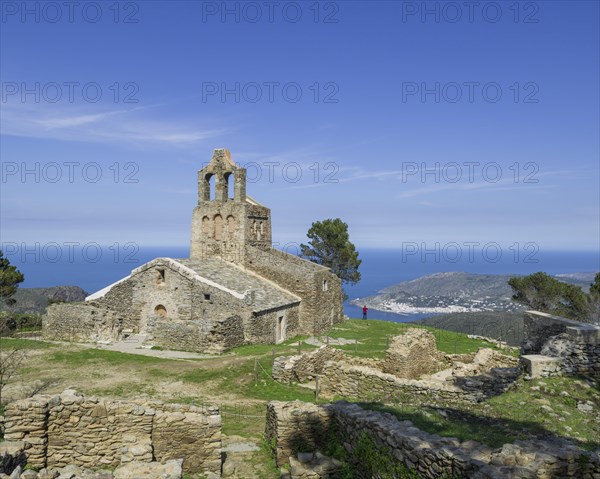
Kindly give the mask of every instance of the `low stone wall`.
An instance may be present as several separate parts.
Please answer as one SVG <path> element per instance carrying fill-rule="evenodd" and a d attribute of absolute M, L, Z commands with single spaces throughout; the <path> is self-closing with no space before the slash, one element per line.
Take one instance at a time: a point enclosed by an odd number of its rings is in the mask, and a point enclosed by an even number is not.
<path fill-rule="evenodd" d="M 422 478 L 432 479 L 447 476 L 493 479 L 523 477 L 542 479 L 580 477 L 596 477 L 600 472 L 600 456 L 597 452 L 584 451 L 568 441 L 556 440 L 540 440 L 520 441 L 495 449 L 473 441 L 460 441 L 454 438 L 445 438 L 427 433 L 413 426 L 410 421 L 400 421 L 390 414 L 364 410 L 357 405 L 344 402 L 320 406 L 298 401 L 287 403 L 273 401 L 267 407 L 266 435 L 274 443 L 278 465 L 283 464 L 298 451 L 297 444 L 303 442 L 307 448 L 312 446 L 316 449 L 333 434 L 350 455 L 365 434 L 379 447 Z M 354 469 L 360 469 L 360 458 L 355 458 Z M 311 426 L 302 427 L 305 418 Z"/>
<path fill-rule="evenodd" d="M 477 353 L 466 355 L 445 355 L 435 350 L 435 338 L 426 331 L 427 335 L 417 335 L 407 340 L 408 349 L 401 342 L 401 336 L 393 339 L 385 360 L 352 357 L 339 350 L 327 346 L 296 356 L 275 358 L 272 375 L 275 380 L 286 383 L 293 381 L 306 382 L 319 376 L 319 391 L 325 397 L 344 397 L 364 400 L 397 401 L 405 397 L 429 404 L 448 402 L 453 403 L 466 401 L 477 402 L 504 392 L 512 385 L 519 375 L 518 363 L 516 359 L 488 348 L 479 349 Z M 391 370 L 411 377 L 417 375 L 421 379 L 411 379 L 384 371 Z M 433 369 L 439 372 L 427 376 L 422 372 Z M 425 344 L 424 348 L 417 347 L 421 341 Z M 426 366 L 428 360 L 435 366 Z"/>
<path fill-rule="evenodd" d="M 548 376 L 580 374 L 584 374 L 600 378 L 600 327 L 591 324 L 578 322 L 564 318 L 529 310 L 525 315 L 524 327 L 527 339 L 522 345 L 521 352 L 525 359 L 522 363 L 522 367 L 530 374 L 532 374 L 532 360 L 539 362 L 545 357 L 552 358 L 559 358 L 558 362 L 547 360 L 552 367 L 543 371 L 543 375 Z"/>
<path fill-rule="evenodd" d="M 49 305 L 43 319 L 42 329 L 43 337 L 50 340 L 81 341 L 110 341 L 117 340 L 118 332 L 115 327 L 117 323 L 117 316 L 115 312 L 94 302 L 84 303 L 61 303 Z"/>
<path fill-rule="evenodd" d="M 484 392 L 477 389 L 471 390 L 466 390 L 456 386 L 449 381 L 416 380 L 400 378 L 369 367 L 331 361 L 326 363 L 320 382 L 320 391 L 323 396 L 331 398 L 335 396 L 350 398 L 358 398 L 362 400 L 397 401 L 407 397 L 413 402 L 420 402 L 430 404 L 442 403 L 447 404 L 466 401 L 477 402 L 485 398 Z"/>
<path fill-rule="evenodd" d="M 275 457 L 277 466 L 289 463 L 289 458 L 299 452 L 309 452 L 324 448 L 327 443 L 329 430 L 331 425 L 332 409 L 330 405 L 320 406 L 310 403 L 304 403 L 299 401 L 287 402 L 272 401 L 267 404 L 265 436 L 268 442 L 274 446 Z"/>
<path fill-rule="evenodd" d="M 6 405 L 5 440 L 10 441 L 19 441 L 23 443 L 28 465 L 38 468 L 72 465 L 84 467 L 104 467 L 113 468 L 125 463 L 138 462 L 165 461 L 169 459 L 183 459 L 183 470 L 190 473 L 203 472 L 220 473 L 221 455 L 221 418 L 217 407 L 202 409 L 193 406 L 150 403 L 112 401 L 84 396 L 73 390 L 65 390 L 60 396 L 41 395 Z"/>
<path fill-rule="evenodd" d="M 326 346 L 321 346 L 319 349 L 302 354 L 293 356 L 284 356 L 275 358 L 272 371 L 272 376 L 275 380 L 286 383 L 294 381 L 301 382 L 311 381 L 317 375 L 322 374 L 325 365 L 327 361 L 339 361 L 346 360 L 346 355 L 340 350 Z"/>

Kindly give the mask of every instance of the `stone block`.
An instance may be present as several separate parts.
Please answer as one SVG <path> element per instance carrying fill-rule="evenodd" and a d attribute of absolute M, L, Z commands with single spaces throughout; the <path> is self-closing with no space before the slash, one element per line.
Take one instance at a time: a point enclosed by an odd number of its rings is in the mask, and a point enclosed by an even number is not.
<path fill-rule="evenodd" d="M 533 379 L 542 377 L 546 377 L 550 375 L 559 375 L 561 370 L 561 358 L 542 355 L 537 355 L 525 355 L 521 356 L 521 359 L 524 371 Z"/>

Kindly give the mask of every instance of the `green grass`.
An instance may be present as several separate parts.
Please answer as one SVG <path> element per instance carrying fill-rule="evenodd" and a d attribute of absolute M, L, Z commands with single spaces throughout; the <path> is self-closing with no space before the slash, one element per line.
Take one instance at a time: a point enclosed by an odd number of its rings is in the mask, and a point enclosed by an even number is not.
<path fill-rule="evenodd" d="M 259 361 L 258 374 L 258 382 L 255 373 L 255 360 L 251 359 L 230 365 L 222 369 L 205 369 L 200 367 L 179 376 L 182 381 L 203 384 L 212 381 L 215 389 L 223 393 L 242 395 L 247 398 L 258 399 L 267 401 L 272 400 L 288 401 L 298 399 L 305 401 L 310 401 L 314 399 L 314 393 L 307 389 L 299 386 L 282 384 L 271 378 L 272 368 L 269 354 L 267 357 Z"/>
<path fill-rule="evenodd" d="M 52 343 L 41 341 L 28 339 L 14 338 L 0 338 L 0 349 L 7 348 L 17 348 L 35 350 L 53 348 L 58 346 Z"/>
<path fill-rule="evenodd" d="M 261 356 L 272 355 L 274 349 L 275 353 L 275 356 L 297 354 L 298 349 L 295 343 L 306 340 L 309 336 L 297 336 L 279 344 L 259 344 L 242 346 L 231 349 L 229 352 L 238 356 Z M 303 352 L 312 349 L 316 347 L 303 343 L 301 347 Z"/>
<path fill-rule="evenodd" d="M 142 364 L 160 364 L 169 361 L 161 358 L 103 350 L 95 349 L 86 349 L 78 351 L 58 351 L 51 354 L 48 360 L 58 362 L 65 362 L 73 366 L 82 366 L 91 363 L 106 363 L 112 365 L 116 365 L 133 364 L 137 365 Z"/>
<path fill-rule="evenodd" d="M 600 423 L 594 420 L 593 415 L 584 413 L 577 409 L 577 402 L 591 401 L 600 407 L 600 392 L 577 378 L 561 377 L 530 381 L 519 380 L 514 389 L 480 404 L 461 404 L 450 407 L 418 406 L 404 402 L 392 405 L 384 405 L 380 403 L 359 403 L 365 408 L 390 413 L 402 420 L 410 420 L 417 427 L 432 434 L 464 440 L 473 440 L 486 444 L 491 447 L 499 447 L 504 444 L 537 436 L 541 437 L 554 436 L 567 438 L 576 442 L 584 449 L 592 450 L 600 447 Z M 544 410 L 542 406 L 549 406 L 555 413 Z M 569 396 L 563 395 L 565 390 Z"/>
<path fill-rule="evenodd" d="M 335 347 L 355 356 L 383 359 L 386 352 L 388 338 L 403 334 L 410 328 L 416 328 L 425 329 L 432 332 L 436 339 L 437 348 L 444 353 L 459 354 L 474 353 L 480 348 L 500 349 L 495 346 L 483 340 L 468 338 L 466 334 L 436 329 L 431 327 L 421 326 L 408 323 L 396 323 L 378 320 L 370 320 L 350 319 L 334 327 L 328 335 L 333 338 L 358 339 L 358 344 L 340 345 Z M 504 348 L 501 351 L 507 354 L 518 355 L 517 350 Z"/>
<path fill-rule="evenodd" d="M 600 447 L 600 421 L 594 419 L 594 414 L 585 413 L 577 409 L 577 403 L 589 401 L 595 404 L 596 411 L 600 406 L 600 391 L 588 385 L 584 380 L 575 377 L 558 377 L 556 378 L 546 378 L 530 381 L 518 380 L 515 388 L 502 395 L 491 398 L 488 402 L 491 410 L 500 414 L 505 418 L 519 424 L 532 423 L 553 435 L 575 439 L 583 448 L 592 449 Z M 554 412 L 548 410 L 542 406 L 550 407 Z"/>
<path fill-rule="evenodd" d="M 447 409 L 435 407 L 402 405 L 394 406 L 383 405 L 379 403 L 359 403 L 364 408 L 392 414 L 400 420 L 410 420 L 418 429 L 445 437 L 454 437 L 462 441 L 467 440 L 474 440 L 492 447 L 499 447 L 506 443 L 512 442 L 518 439 L 526 439 L 530 437 L 532 432 L 538 433 L 542 431 L 531 427 L 525 428 L 511 428 L 511 423 L 487 414 L 483 409 L 469 411 L 458 409 Z"/>

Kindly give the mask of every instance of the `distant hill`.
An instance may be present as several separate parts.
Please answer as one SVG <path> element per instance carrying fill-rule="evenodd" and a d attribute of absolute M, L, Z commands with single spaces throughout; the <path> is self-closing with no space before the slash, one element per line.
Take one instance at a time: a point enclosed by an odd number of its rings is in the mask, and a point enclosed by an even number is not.
<path fill-rule="evenodd" d="M 43 314 L 50 300 L 55 301 L 75 302 L 80 301 L 84 301 L 89 294 L 81 288 L 77 286 L 57 286 L 45 288 L 19 288 L 16 293 L 12 298 L 17 301 L 12 307 L 5 304 L 0 304 L 0 310 L 6 310 L 18 313 Z"/>
<path fill-rule="evenodd" d="M 513 346 L 518 346 L 525 338 L 523 326 L 524 318 L 522 313 L 517 313 L 493 311 L 487 311 L 483 312 L 469 312 L 442 314 L 419 320 L 413 323 L 433 327 L 444 330 L 476 335 L 483 336 L 504 341 Z"/>
<path fill-rule="evenodd" d="M 448 272 L 429 275 L 409 281 L 405 281 L 380 290 L 377 295 L 352 300 L 351 304 L 360 305 L 364 304 L 373 309 L 403 314 L 426 313 L 448 313 L 494 311 L 517 312 L 525 308 L 511 300 L 512 290 L 507 281 L 515 275 L 476 274 L 461 272 Z M 583 287 L 586 292 L 594 278 L 594 273 L 574 273 L 574 274 L 555 275 L 556 279 Z"/>

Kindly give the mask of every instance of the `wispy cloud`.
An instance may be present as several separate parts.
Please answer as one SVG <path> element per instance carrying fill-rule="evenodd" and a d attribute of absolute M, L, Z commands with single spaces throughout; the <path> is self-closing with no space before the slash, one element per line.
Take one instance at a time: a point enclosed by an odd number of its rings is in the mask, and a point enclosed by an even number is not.
<path fill-rule="evenodd" d="M 71 105 L 67 108 L 50 105 L 19 105 L 3 105 L 1 113 L 1 122 L 0 135 L 57 140 L 61 141 L 126 143 L 138 146 L 158 145 L 187 147 L 192 146 L 210 138 L 217 137 L 227 132 L 226 128 L 206 128 L 195 121 L 196 126 L 192 126 L 188 123 L 169 122 L 155 119 L 156 114 L 149 115 L 149 107 L 135 107 L 128 109 L 118 109 L 90 112 L 91 107 Z"/>

